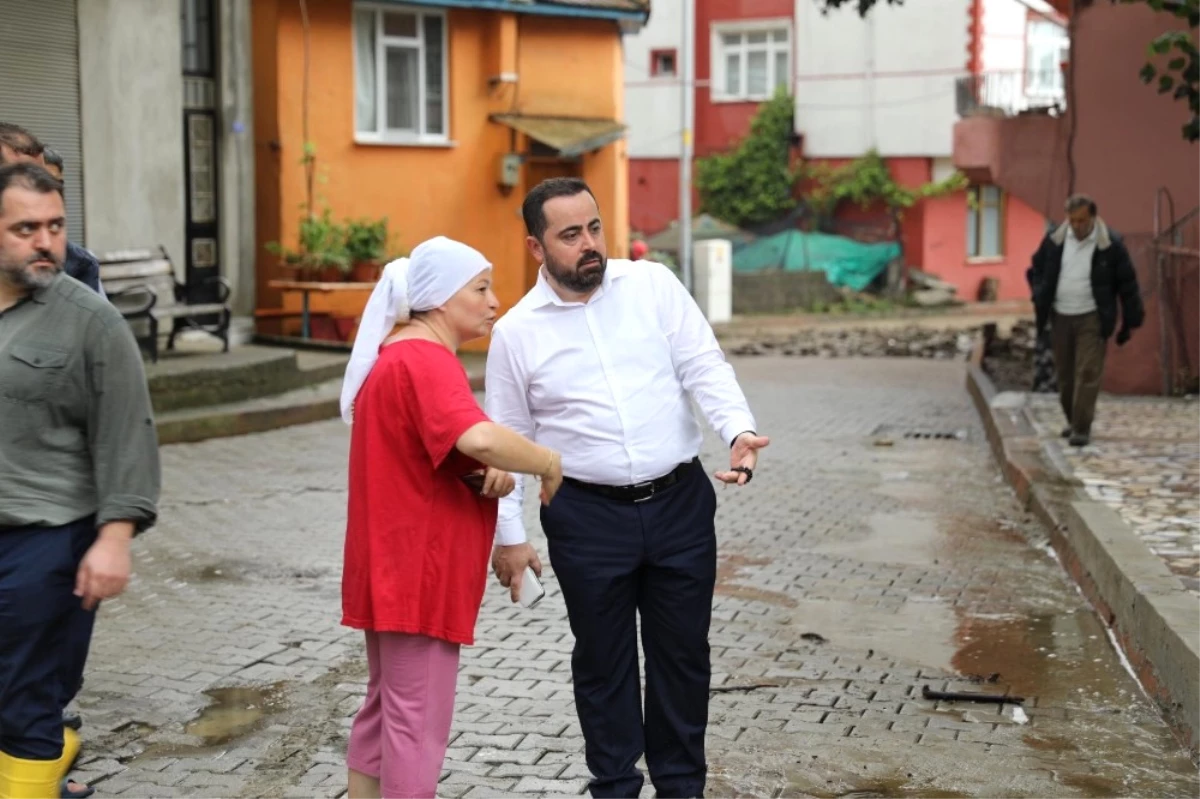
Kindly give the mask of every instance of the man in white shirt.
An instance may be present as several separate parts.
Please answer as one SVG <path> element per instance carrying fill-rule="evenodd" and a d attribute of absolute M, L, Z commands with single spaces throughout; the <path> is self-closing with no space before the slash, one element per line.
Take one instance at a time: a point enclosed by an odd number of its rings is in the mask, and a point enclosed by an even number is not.
<path fill-rule="evenodd" d="M 636 797 L 644 781 L 635 763 L 643 753 L 659 797 L 702 797 L 706 779 L 704 744 L 710 681 L 709 628 L 716 573 L 715 492 L 697 457 L 703 439 L 688 402 L 695 399 L 714 430 L 731 446 L 730 468 L 714 475 L 725 484 L 746 485 L 753 476 L 758 451 L 770 442 L 755 433 L 755 420 L 708 323 L 681 283 L 660 263 L 607 259 L 604 232 L 595 198 L 583 180 L 561 178 L 544 181 L 527 195 L 523 208 L 530 251 L 543 264 L 537 284 L 494 328 L 486 372 L 486 411 L 492 419 L 562 453 L 564 486 L 540 515 L 576 642 L 572 661 L 575 695 L 595 797 Z M 520 487 L 501 502 L 493 567 L 503 584 L 515 589 L 527 564 L 540 573 L 539 558 L 525 539 Z M 639 612 L 646 665 L 645 716 L 643 720 L 636 638 Z"/>
<path fill-rule="evenodd" d="M 1144 314 L 1136 274 L 1122 238 L 1098 217 L 1096 202 L 1086 195 L 1074 195 L 1066 200 L 1067 221 L 1043 240 L 1027 274 L 1033 296 L 1039 331 L 1050 325 L 1061 404 L 1069 426 L 1062 432 L 1072 446 L 1088 445 L 1102 378 L 1108 338 L 1117 330 L 1117 308 L 1119 299 L 1122 325 L 1115 339 L 1119 347 L 1129 340 L 1132 330 L 1142 325 Z"/>

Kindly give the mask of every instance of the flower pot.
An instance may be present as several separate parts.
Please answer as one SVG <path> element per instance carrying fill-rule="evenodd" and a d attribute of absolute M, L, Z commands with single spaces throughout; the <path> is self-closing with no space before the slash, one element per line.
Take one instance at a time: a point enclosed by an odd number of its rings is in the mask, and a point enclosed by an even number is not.
<path fill-rule="evenodd" d="M 342 282 L 344 279 L 344 273 L 336 266 L 327 266 L 320 269 L 318 273 L 318 277 L 319 281 L 328 283 L 335 282 Z"/>
<path fill-rule="evenodd" d="M 351 278 L 353 282 L 366 283 L 373 283 L 379 280 L 380 272 L 380 265 L 372 261 L 365 261 L 363 262 L 356 262 L 353 266 Z"/>

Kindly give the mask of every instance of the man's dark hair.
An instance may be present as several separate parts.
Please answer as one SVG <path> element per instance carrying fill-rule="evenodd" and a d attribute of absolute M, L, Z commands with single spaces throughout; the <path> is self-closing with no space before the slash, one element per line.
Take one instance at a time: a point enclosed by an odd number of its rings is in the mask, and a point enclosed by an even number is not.
<path fill-rule="evenodd" d="M 545 203 L 552 199 L 563 197 L 572 197 L 585 192 L 595 199 L 595 195 L 584 181 L 578 178 L 561 177 L 544 180 L 527 194 L 522 205 L 522 213 L 528 234 L 541 241 L 547 228 L 547 222 L 544 210 Z"/>
<path fill-rule="evenodd" d="M 57 151 L 46 145 L 43 152 L 43 157 L 47 166 L 54 166 L 61 172 L 65 171 L 63 158 Z"/>
<path fill-rule="evenodd" d="M 1065 202 L 1065 208 L 1068 213 L 1085 207 L 1088 209 L 1091 216 L 1096 217 L 1098 210 L 1097 204 L 1089 195 L 1083 194 L 1074 194 L 1067 198 Z"/>
<path fill-rule="evenodd" d="M 39 140 L 28 131 L 17 125 L 5 122 L 0 122 L 0 145 L 9 148 L 18 154 L 36 158 L 43 155 L 45 149 Z M 0 164 L 4 163 L 2 152 L 0 154 Z"/>
<path fill-rule="evenodd" d="M 22 188 L 42 194 L 57 192 L 61 197 L 63 193 L 63 184 L 41 165 L 30 162 L 20 162 L 0 166 L 0 207 L 2 207 L 4 194 L 11 188 L 15 187 Z"/>

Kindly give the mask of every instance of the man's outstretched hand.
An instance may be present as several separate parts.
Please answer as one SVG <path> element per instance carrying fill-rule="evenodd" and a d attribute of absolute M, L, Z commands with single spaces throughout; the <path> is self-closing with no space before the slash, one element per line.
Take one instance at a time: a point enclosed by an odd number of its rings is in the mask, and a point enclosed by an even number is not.
<path fill-rule="evenodd" d="M 756 466 L 759 450 L 769 445 L 769 438 L 748 432 L 739 435 L 735 440 L 731 449 L 730 462 L 730 470 L 715 473 L 716 478 L 726 484 L 744 485 L 752 479 L 753 471 Z"/>

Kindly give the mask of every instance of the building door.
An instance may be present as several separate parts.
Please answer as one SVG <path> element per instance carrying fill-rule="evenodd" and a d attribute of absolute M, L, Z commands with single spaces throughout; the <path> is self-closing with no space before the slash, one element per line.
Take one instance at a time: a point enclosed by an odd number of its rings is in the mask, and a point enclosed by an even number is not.
<path fill-rule="evenodd" d="M 181 0 L 181 14 L 184 115 L 185 215 L 185 281 L 189 300 L 193 302 L 211 302 L 217 298 L 217 287 L 211 279 L 219 275 L 218 136 L 216 73 L 217 54 L 215 0 Z"/>
<path fill-rule="evenodd" d="M 45 145 L 54 149 L 64 160 L 64 186 L 69 240 L 85 244 L 82 152 L 76 0 L 51 0 L 35 3 L 24 0 L 0 0 L 0 120 L 26 128 Z"/>
<path fill-rule="evenodd" d="M 557 177 L 581 177 L 581 163 L 577 160 L 566 160 L 558 158 L 538 156 L 527 156 L 525 164 L 525 181 L 526 191 L 532 190 L 536 185 L 544 180 Z M 530 254 L 527 247 L 525 257 L 524 291 L 528 291 L 536 284 L 541 264 Z"/>

